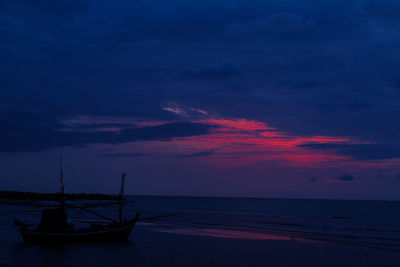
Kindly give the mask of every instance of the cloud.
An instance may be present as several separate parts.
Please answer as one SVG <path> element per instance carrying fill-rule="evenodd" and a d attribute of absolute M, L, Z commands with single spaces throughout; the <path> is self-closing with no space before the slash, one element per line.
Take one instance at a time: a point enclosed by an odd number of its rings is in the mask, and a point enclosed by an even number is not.
<path fill-rule="evenodd" d="M 394 84 L 394 88 L 398 90 L 400 90 L 400 79 L 396 79 L 398 80 L 395 80 Z"/>
<path fill-rule="evenodd" d="M 321 87 L 325 85 L 325 83 L 316 79 L 312 80 L 313 79 L 309 79 L 299 78 L 295 79 L 286 77 L 282 77 L 282 78 L 277 79 L 278 84 L 279 84 L 286 88 L 291 89 L 298 89 L 302 90 L 313 89 Z"/>
<path fill-rule="evenodd" d="M 4 10 L 10 12 L 18 10 L 22 10 L 24 15 L 32 18 L 34 12 L 40 12 L 41 16 L 45 16 L 48 20 L 47 16 L 62 17 L 70 17 L 76 15 L 82 14 L 88 11 L 91 6 L 88 0 L 60 0 L 56 2 L 49 0 L 41 0 L 37 1 L 33 0 L 20 0 L 18 1 L 3 1 L 0 7 Z M 39 20 L 43 18 L 38 18 Z"/>
<path fill-rule="evenodd" d="M 223 79 L 237 76 L 243 73 L 244 71 L 240 64 L 234 61 L 227 61 L 221 64 L 214 64 L 208 65 L 195 69 L 192 68 L 183 70 L 180 74 L 181 77 L 187 78 L 210 79 Z"/>
<path fill-rule="evenodd" d="M 322 103 L 317 107 L 322 111 L 329 112 L 333 112 L 342 110 L 349 111 L 360 111 L 368 109 L 374 108 L 374 104 L 366 103 L 358 100 L 354 100 L 346 103 L 332 102 L 330 101 Z"/>
<path fill-rule="evenodd" d="M 317 33 L 317 26 L 314 21 L 306 18 L 303 15 L 290 12 L 280 12 L 282 13 L 269 14 L 263 17 L 259 17 L 253 20 L 248 21 L 245 23 L 233 23 L 228 25 L 225 29 L 225 33 L 230 36 L 236 38 L 249 38 L 253 40 L 257 37 L 266 39 L 274 42 L 279 41 L 298 40 L 314 39 L 319 37 L 322 35 Z"/>
<path fill-rule="evenodd" d="M 314 176 L 310 178 L 310 182 L 318 182 L 322 181 L 322 178 Z"/>
<path fill-rule="evenodd" d="M 136 125 L 132 123 L 121 123 L 117 122 L 113 123 L 114 122 L 110 122 L 108 123 L 94 123 L 76 124 L 68 125 L 68 130 L 73 131 L 91 131 L 102 130 L 111 129 L 116 130 L 120 129 L 127 128 L 135 127 Z"/>
<path fill-rule="evenodd" d="M 30 6 L 39 10 L 43 13 L 44 12 L 54 15 L 59 16 L 69 16 L 79 14 L 86 12 L 90 9 L 90 5 L 88 1 L 84 0 L 60 0 L 56 2 L 49 0 L 42 0 L 38 1 L 32 0 L 23 0 L 19 2 L 25 3 L 28 6 Z"/>
<path fill-rule="evenodd" d="M 150 155 L 146 153 L 106 153 L 101 155 L 103 157 L 108 157 L 123 158 L 140 157 Z"/>
<path fill-rule="evenodd" d="M 125 142 L 143 140 L 167 140 L 176 137 L 185 137 L 199 135 L 207 134 L 212 128 L 215 128 L 215 126 L 203 123 L 183 122 L 174 122 L 172 123 L 165 123 L 161 125 L 148 127 L 132 128 L 122 130 L 118 135 L 121 141 L 126 140 Z"/>
<path fill-rule="evenodd" d="M 349 174 L 344 174 L 342 175 L 330 178 L 324 178 L 315 176 L 311 177 L 309 181 L 315 183 L 319 182 L 330 183 L 337 181 L 342 182 L 352 182 L 356 180 L 354 176 Z"/>
<path fill-rule="evenodd" d="M 179 106 L 175 104 L 176 105 L 172 105 L 165 107 L 163 107 L 163 110 L 182 116 L 188 116 L 187 112 L 183 109 L 179 107 Z"/>
<path fill-rule="evenodd" d="M 334 179 L 344 182 L 351 182 L 355 180 L 354 176 L 353 176 L 349 174 L 345 174 L 343 175 L 339 175 L 341 176 L 334 177 Z"/>
<path fill-rule="evenodd" d="M 216 152 L 214 151 L 200 151 L 202 152 L 198 152 L 187 154 L 174 155 L 173 157 L 180 158 L 193 158 L 209 156 L 214 154 Z"/>
<path fill-rule="evenodd" d="M 182 122 L 167 122 L 160 125 L 143 127 L 133 127 L 130 123 L 128 127 L 123 127 L 126 124 L 114 123 L 105 124 L 108 126 L 117 126 L 122 128 L 113 131 L 98 129 L 99 124 L 89 125 L 84 125 L 80 129 L 78 124 L 71 128 L 65 129 L 65 125 L 61 124 L 62 120 L 57 118 L 50 114 L 44 113 L 33 113 L 21 112 L 19 113 L 0 114 L 0 137 L 0 152 L 35 152 L 59 147 L 70 146 L 84 146 L 90 144 L 100 143 L 107 144 L 117 144 L 138 141 L 161 140 L 169 140 L 176 137 L 183 137 L 207 134 L 211 129 L 217 127 L 204 123 Z"/>
<path fill-rule="evenodd" d="M 362 4 L 363 11 L 365 16 L 376 18 L 382 18 L 386 19 L 389 18 L 393 18 L 397 19 L 400 15 L 400 5 L 397 1 L 389 0 L 383 0 L 377 1 L 365 0 Z"/>
<path fill-rule="evenodd" d="M 393 1 L 363 1 L 368 4 L 318 0 L 312 4 L 295 1 L 207 1 L 203 2 L 171 1 L 125 1 L 114 3 L 75 0 L 52 3 L 48 0 L 37 2 L 31 1 L 2 1 L 4 14 L 0 19 L 4 26 L 0 30 L 3 37 L 0 45 L 2 81 L 0 93 L 0 104 L 5 112 L 23 107 L 32 110 L 45 110 L 61 116 L 72 116 L 82 114 L 108 116 L 134 116 L 161 120 L 167 118 L 176 119 L 178 113 L 162 111 L 165 102 L 181 103 L 185 107 L 200 107 L 210 113 L 265 121 L 290 134 L 299 135 L 353 136 L 365 140 L 399 143 L 399 135 L 393 134 L 400 131 L 399 90 L 390 90 L 398 78 L 400 55 L 396 32 L 379 31 L 390 26 L 378 24 L 375 17 L 386 18 L 400 6 Z M 206 87 L 200 81 L 224 81 Z M 399 20 L 392 20 L 390 28 L 399 29 Z M 182 80 L 173 75 L 180 72 Z M 203 66 L 204 62 L 217 63 Z M 225 63 L 224 59 L 236 59 Z"/>
<path fill-rule="evenodd" d="M 358 160 L 383 160 L 387 159 L 400 158 L 400 148 L 398 145 L 380 144 L 358 144 L 336 143 L 304 143 L 299 145 L 299 147 L 308 148 L 315 150 L 332 150 L 335 154 L 345 156 L 350 156 Z"/>

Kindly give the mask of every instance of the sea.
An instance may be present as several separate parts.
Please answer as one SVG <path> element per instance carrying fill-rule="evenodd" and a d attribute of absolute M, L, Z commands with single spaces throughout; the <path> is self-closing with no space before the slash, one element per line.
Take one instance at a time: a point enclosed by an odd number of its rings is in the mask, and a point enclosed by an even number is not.
<path fill-rule="evenodd" d="M 140 196 L 127 196 L 133 202 L 122 209 L 125 217 L 134 217 L 136 213 L 140 213 L 140 220 L 132 232 L 127 242 L 119 243 L 54 244 L 25 244 L 13 222 L 16 217 L 25 222 L 35 224 L 40 221 L 40 208 L 6 204 L 0 205 L 0 266 L 340 266 L 400 266 L 400 201 L 325 200 L 305 199 L 239 198 L 141 196 Z M 70 210 L 68 218 L 75 218 L 77 227 L 83 224 L 77 218 L 88 220 L 96 219 L 92 214 L 80 214 L 75 210 Z M 118 216 L 118 207 L 95 208 L 95 210 L 109 217 Z M 101 201 L 87 201 L 84 203 L 101 203 Z M 52 202 L 41 202 L 50 206 Z"/>

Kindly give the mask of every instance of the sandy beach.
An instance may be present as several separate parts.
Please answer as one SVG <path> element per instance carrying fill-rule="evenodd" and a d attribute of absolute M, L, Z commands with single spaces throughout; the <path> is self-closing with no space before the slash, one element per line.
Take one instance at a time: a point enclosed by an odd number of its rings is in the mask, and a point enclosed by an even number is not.
<path fill-rule="evenodd" d="M 10 246 L 2 246 L 3 261 L 16 266 L 400 266 L 400 253 L 392 251 L 323 242 L 279 240 L 255 240 L 240 238 L 229 238 L 205 236 L 190 234 L 165 233 L 154 229 L 154 226 L 139 225 L 132 236 L 130 242 L 122 244 L 96 244 L 92 245 L 82 244 L 34 245 L 14 244 Z"/>

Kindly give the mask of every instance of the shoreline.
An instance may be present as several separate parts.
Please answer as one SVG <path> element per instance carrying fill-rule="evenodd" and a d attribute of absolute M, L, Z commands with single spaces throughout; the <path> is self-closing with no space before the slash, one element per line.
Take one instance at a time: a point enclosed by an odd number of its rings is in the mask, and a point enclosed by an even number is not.
<path fill-rule="evenodd" d="M 10 191 L 0 191 L 0 199 L 4 200 L 5 199 L 31 200 L 60 200 L 61 196 L 61 193 L 40 193 L 32 192 Z M 118 195 L 112 195 L 96 193 L 95 194 L 79 193 L 65 193 L 64 196 L 66 200 L 118 200 Z"/>
<path fill-rule="evenodd" d="M 278 197 L 260 197 L 240 196 L 236 197 L 232 196 L 214 196 L 200 195 L 202 196 L 194 195 L 193 196 L 187 195 L 159 195 L 147 194 L 149 195 L 141 194 L 126 194 L 127 197 L 138 197 L 167 198 L 173 199 L 174 198 L 201 199 L 236 199 L 259 200 L 263 200 L 267 199 L 272 200 L 305 201 L 314 201 L 314 200 L 331 202 L 329 201 L 358 202 L 400 202 L 400 200 L 395 199 L 391 200 L 387 199 L 346 199 L 324 198 L 300 198 Z M 61 193 L 47 193 L 31 192 L 8 190 L 0 190 L 0 200 L 7 199 L 32 200 L 59 200 L 61 196 Z M 66 200 L 118 200 L 118 195 L 114 194 L 94 193 L 85 193 L 65 193 L 64 196 Z"/>

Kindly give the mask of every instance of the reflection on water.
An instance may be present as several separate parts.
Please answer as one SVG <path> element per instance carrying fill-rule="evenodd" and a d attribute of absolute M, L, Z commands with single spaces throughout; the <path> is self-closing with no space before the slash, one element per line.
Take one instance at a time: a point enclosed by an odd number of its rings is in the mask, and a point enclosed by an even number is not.
<path fill-rule="evenodd" d="M 222 228 L 200 227 L 185 227 L 178 224 L 174 224 L 168 223 L 168 224 L 145 222 L 139 222 L 136 224 L 142 226 L 150 228 L 155 231 L 166 233 L 199 236 L 215 237 L 220 238 L 234 239 L 257 240 L 267 240 L 290 241 L 317 242 L 312 240 L 301 238 L 294 236 L 287 232 L 285 233 L 281 233 L 273 231 L 263 231 L 259 229 L 255 230 L 254 229 L 238 228 Z"/>
<path fill-rule="evenodd" d="M 158 229 L 158 231 L 166 233 L 184 234 L 189 235 L 205 236 L 223 238 L 236 239 L 259 240 L 274 240 L 291 241 L 295 240 L 293 237 L 281 235 L 269 234 L 257 232 L 252 232 L 237 230 L 219 229 L 205 228 L 207 229 L 184 228 L 180 229 L 176 228 L 177 229 Z M 304 239 L 296 239 L 296 241 L 300 240 L 305 241 Z"/>

